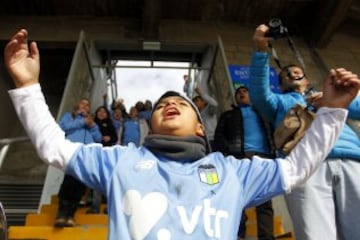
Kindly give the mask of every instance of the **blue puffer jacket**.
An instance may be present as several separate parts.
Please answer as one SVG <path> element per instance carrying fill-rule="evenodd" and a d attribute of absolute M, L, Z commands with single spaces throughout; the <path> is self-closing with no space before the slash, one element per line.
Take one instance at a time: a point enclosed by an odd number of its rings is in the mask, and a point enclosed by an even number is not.
<path fill-rule="evenodd" d="M 84 119 L 85 118 L 80 115 L 78 115 L 74 118 L 70 112 L 66 112 L 62 117 L 59 123 L 60 126 L 65 133 L 66 134 L 66 138 L 72 141 L 73 142 L 80 142 L 85 144 L 94 143 L 94 142 L 99 143 L 101 142 L 102 136 L 98 126 L 95 124 L 90 128 L 85 125 Z"/>
<path fill-rule="evenodd" d="M 250 72 L 250 82 L 249 91 L 252 104 L 259 109 L 266 119 L 272 123 L 276 128 L 283 119 L 285 115 L 294 104 L 299 103 L 305 105 L 307 105 L 302 95 L 296 92 L 280 94 L 273 93 L 270 89 L 269 80 L 269 53 L 255 52 L 252 57 Z M 347 159 L 360 160 L 360 140 L 356 133 L 347 125 L 345 125 L 343 130 L 331 152 L 329 153 L 328 158 L 343 158 Z M 349 113 L 348 117 L 353 119 L 360 120 L 360 99 L 358 96 L 350 105 L 348 109 Z"/>

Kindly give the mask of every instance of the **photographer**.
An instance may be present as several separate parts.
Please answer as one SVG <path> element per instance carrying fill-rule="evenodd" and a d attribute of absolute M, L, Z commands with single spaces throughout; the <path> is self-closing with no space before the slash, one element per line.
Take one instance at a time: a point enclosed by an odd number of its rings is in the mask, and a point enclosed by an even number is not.
<path fill-rule="evenodd" d="M 358 183 L 360 168 L 360 140 L 354 131 L 346 124 L 330 153 L 325 160 L 305 184 L 293 190 L 285 197 L 295 231 L 296 239 L 306 240 L 311 239 L 325 239 L 329 240 L 346 239 L 359 239 L 360 215 L 359 205 L 360 199 L 360 187 Z M 315 107 L 324 100 L 321 94 L 313 95 L 306 99 L 304 94 L 310 82 L 301 67 L 294 65 L 285 66 L 279 73 L 279 83 L 284 93 L 278 94 L 271 92 L 269 84 L 269 43 L 273 38 L 268 37 L 269 26 L 261 25 L 256 28 L 253 38 L 256 50 L 252 57 L 250 72 L 250 92 L 251 102 L 261 110 L 263 115 L 276 127 L 282 122 L 284 117 L 291 107 L 297 104 L 306 105 L 309 100 L 313 101 Z M 355 98 L 348 107 L 349 117 L 360 120 L 360 98 Z M 345 73 L 345 68 L 331 69 L 328 77 L 332 78 L 332 84 L 336 84 L 341 75 Z M 307 148 L 314 148 L 310 143 Z"/>

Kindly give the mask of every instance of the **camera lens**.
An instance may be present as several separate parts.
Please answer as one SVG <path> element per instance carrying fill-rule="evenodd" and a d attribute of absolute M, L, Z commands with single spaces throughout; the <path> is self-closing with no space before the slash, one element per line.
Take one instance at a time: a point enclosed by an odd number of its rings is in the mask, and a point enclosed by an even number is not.
<path fill-rule="evenodd" d="M 285 37 L 286 37 L 287 32 L 287 28 L 282 25 L 282 23 L 281 19 L 277 18 L 272 18 L 274 19 L 270 19 L 268 25 L 269 29 L 267 33 L 264 35 L 267 37 L 271 37 L 274 39 L 279 39 Z"/>
<path fill-rule="evenodd" d="M 270 28 L 277 28 L 281 26 L 282 24 L 281 20 L 277 18 L 272 19 L 270 20 L 268 25 L 269 25 Z"/>

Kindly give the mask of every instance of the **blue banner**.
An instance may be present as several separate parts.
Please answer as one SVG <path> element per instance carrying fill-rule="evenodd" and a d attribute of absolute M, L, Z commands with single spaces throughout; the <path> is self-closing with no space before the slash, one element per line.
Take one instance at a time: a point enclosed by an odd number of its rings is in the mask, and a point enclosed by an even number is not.
<path fill-rule="evenodd" d="M 230 73 L 234 86 L 235 89 L 242 85 L 249 86 L 249 78 L 250 74 L 249 70 L 250 68 L 249 66 L 235 65 L 229 65 L 229 69 Z M 275 69 L 276 68 L 270 67 L 270 87 L 273 92 L 278 93 L 282 91 L 279 88 L 278 79 L 278 75 Z"/>

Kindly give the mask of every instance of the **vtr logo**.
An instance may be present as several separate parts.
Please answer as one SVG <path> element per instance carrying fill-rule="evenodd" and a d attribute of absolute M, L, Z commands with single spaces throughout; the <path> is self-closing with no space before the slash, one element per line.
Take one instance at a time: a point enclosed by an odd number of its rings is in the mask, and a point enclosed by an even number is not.
<path fill-rule="evenodd" d="M 168 205 L 167 197 L 163 193 L 155 192 L 149 193 L 142 197 L 138 191 L 134 190 L 129 190 L 125 195 L 123 201 L 124 211 L 130 218 L 129 227 L 130 225 L 130 233 L 133 239 L 137 240 L 141 240 L 145 239 L 151 230 L 159 221 L 166 212 Z M 179 215 L 182 226 L 185 233 L 191 235 L 199 225 L 199 223 L 204 226 L 204 230 L 209 237 L 221 239 L 222 232 L 221 231 L 222 221 L 229 217 L 228 212 L 216 209 L 211 207 L 211 203 L 209 199 L 205 199 L 202 205 L 197 205 L 189 215 L 188 215 L 184 206 L 177 206 L 177 211 Z M 157 240 L 171 240 L 172 238 L 171 229 L 163 228 L 157 232 Z"/>
<path fill-rule="evenodd" d="M 191 234 L 197 226 L 202 213 L 202 218 L 204 225 L 205 231 L 209 237 L 221 238 L 221 219 L 228 219 L 228 213 L 223 210 L 217 210 L 211 207 L 209 199 L 205 199 L 202 206 L 197 205 L 189 218 L 186 215 L 186 211 L 184 206 L 178 206 L 177 208 L 181 221 L 183 228 L 186 233 Z"/>

